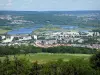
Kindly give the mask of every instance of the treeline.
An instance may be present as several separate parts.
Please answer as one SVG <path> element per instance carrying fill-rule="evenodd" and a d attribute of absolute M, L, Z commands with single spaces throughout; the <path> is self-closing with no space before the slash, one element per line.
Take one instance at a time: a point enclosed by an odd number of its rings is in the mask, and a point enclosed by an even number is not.
<path fill-rule="evenodd" d="M 77 47 L 63 46 L 57 46 L 59 47 L 54 47 L 44 48 L 43 47 L 42 52 L 55 53 L 79 53 L 82 54 L 80 53 L 85 54 L 92 54 L 96 52 L 97 50 L 96 49 L 86 48 L 81 47 Z"/>
<path fill-rule="evenodd" d="M 100 53 L 99 53 L 95 55 L 93 55 L 90 59 L 90 61 L 88 61 L 84 59 L 72 59 L 66 62 L 60 59 L 57 61 L 53 61 L 43 64 L 38 64 L 37 60 L 36 62 L 30 62 L 29 60 L 25 59 L 19 59 L 16 57 L 13 58 L 15 59 L 11 61 L 8 56 L 4 59 L 5 60 L 0 61 L 0 75 L 100 75 Z"/>
<path fill-rule="evenodd" d="M 22 45 L 20 46 L 0 46 L 0 54 L 1 56 L 6 55 L 10 55 L 21 54 L 34 53 L 42 52 L 42 49 L 41 48 L 30 45 L 28 46 Z"/>
<path fill-rule="evenodd" d="M 97 52 L 97 50 L 96 49 L 86 48 L 80 47 L 76 47 L 62 46 L 54 47 L 44 48 L 36 47 L 32 45 L 27 46 L 23 45 L 19 46 L 0 46 L 0 55 L 8 55 L 17 54 L 21 54 L 34 53 L 44 52 L 51 53 L 77 53 L 88 54 L 92 54 Z"/>
<path fill-rule="evenodd" d="M 0 46 L 0 53 L 1 57 L 3 55 L 8 55 L 21 54 L 34 53 L 38 53 L 42 52 L 49 53 L 74 53 L 87 54 L 92 54 L 97 52 L 97 50 L 95 49 L 88 48 L 78 47 L 74 47 L 64 46 L 52 47 L 48 48 L 44 48 L 36 47 L 32 45 L 27 46 L 23 45 L 19 46 Z"/>

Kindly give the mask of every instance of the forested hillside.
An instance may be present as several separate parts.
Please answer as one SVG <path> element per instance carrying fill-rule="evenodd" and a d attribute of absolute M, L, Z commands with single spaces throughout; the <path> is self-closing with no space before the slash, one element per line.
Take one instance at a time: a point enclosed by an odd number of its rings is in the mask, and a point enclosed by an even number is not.
<path fill-rule="evenodd" d="M 37 11 L 0 11 L 0 16 L 5 15 L 11 15 L 11 17 L 12 19 L 8 21 L 13 21 L 15 18 L 14 17 L 22 16 L 22 18 L 19 18 L 22 20 L 31 21 L 35 23 L 36 24 L 44 24 L 48 23 L 48 22 L 52 24 L 67 25 L 87 25 L 85 26 L 89 25 L 94 26 L 99 26 L 100 20 L 100 11 L 45 11 L 41 12 Z M 5 25 L 5 22 L 9 24 L 10 25 L 6 19 L 5 21 L 0 23 L 0 25 Z"/>

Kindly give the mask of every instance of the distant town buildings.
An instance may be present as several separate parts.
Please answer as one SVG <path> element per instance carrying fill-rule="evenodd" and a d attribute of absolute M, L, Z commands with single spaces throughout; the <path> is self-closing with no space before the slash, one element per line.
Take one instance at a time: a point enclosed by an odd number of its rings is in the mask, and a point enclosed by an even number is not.
<path fill-rule="evenodd" d="M 70 31 L 68 32 L 54 32 L 50 33 L 46 32 L 48 33 L 34 34 L 23 34 L 7 35 L 0 35 L 2 40 L 1 41 L 0 45 L 20 45 L 25 44 L 23 45 L 28 44 L 30 44 L 35 46 L 44 47 L 50 47 L 62 45 L 68 46 L 81 47 L 97 48 L 100 48 L 99 41 L 94 43 L 94 42 L 95 41 L 91 42 L 90 41 L 91 37 L 92 39 L 91 41 L 94 39 L 92 38 L 100 37 L 100 36 L 99 32 L 80 32 Z M 97 40 L 99 40 L 98 38 Z"/>

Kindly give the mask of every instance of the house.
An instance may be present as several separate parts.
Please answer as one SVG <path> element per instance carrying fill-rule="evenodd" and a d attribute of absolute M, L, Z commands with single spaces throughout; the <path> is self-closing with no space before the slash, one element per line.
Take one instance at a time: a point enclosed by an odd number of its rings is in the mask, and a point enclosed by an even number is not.
<path fill-rule="evenodd" d="M 14 37 L 15 36 L 8 36 L 5 38 L 6 39 L 1 42 L 3 43 L 9 43 L 13 41 Z"/>
<path fill-rule="evenodd" d="M 19 36 L 18 39 L 18 41 L 24 41 L 31 40 L 33 38 L 30 36 Z"/>
<path fill-rule="evenodd" d="M 36 41 L 37 39 L 37 35 L 33 35 L 33 37 Z"/>

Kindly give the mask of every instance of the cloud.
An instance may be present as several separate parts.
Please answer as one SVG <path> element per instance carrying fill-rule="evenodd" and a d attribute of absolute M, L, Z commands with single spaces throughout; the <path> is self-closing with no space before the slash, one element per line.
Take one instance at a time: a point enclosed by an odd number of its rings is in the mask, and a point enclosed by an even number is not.
<path fill-rule="evenodd" d="M 7 2 L 6 6 L 11 7 L 12 5 L 12 0 L 8 0 L 8 4 Z"/>

